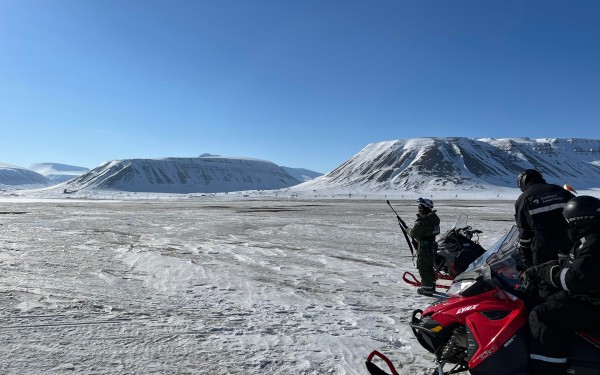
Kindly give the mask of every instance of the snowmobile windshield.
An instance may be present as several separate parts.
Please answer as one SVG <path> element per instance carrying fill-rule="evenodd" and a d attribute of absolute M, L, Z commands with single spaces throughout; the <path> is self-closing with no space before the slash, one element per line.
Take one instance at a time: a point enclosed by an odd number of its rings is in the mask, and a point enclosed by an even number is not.
<path fill-rule="evenodd" d="M 517 249 L 518 233 L 518 227 L 514 226 L 483 254 L 472 263 L 467 268 L 461 275 L 457 276 L 448 290 L 446 294 L 453 295 L 467 295 L 475 290 L 481 290 L 477 287 L 484 284 L 491 285 L 495 285 L 494 277 L 503 280 L 502 284 L 506 284 L 514 287 L 519 281 L 517 268 L 515 259 L 512 255 L 518 255 Z"/>
<path fill-rule="evenodd" d="M 468 225 L 468 215 L 463 213 L 461 213 L 457 219 L 452 229 L 463 228 L 467 227 Z"/>
<path fill-rule="evenodd" d="M 457 229 L 462 228 L 466 228 L 468 225 L 468 215 L 463 213 L 461 213 L 457 219 L 452 227 L 446 231 L 444 235 L 440 238 L 445 238 L 447 237 Z"/>
<path fill-rule="evenodd" d="M 489 268 L 493 274 L 501 276 L 512 284 L 518 282 L 518 273 L 514 256 L 518 254 L 517 250 L 518 230 L 517 226 L 512 226 L 510 230 L 505 234 L 481 256 L 468 266 L 465 272 L 477 272 L 486 275 L 485 269 Z"/>

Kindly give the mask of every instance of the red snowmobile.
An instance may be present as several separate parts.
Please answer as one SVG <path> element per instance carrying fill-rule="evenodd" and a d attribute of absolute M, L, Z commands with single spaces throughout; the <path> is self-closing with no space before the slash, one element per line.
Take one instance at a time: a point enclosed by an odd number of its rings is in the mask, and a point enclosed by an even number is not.
<path fill-rule="evenodd" d="M 517 264 L 520 259 L 516 250 L 517 228 L 513 227 L 499 241 L 468 267 L 466 271 L 456 277 L 448 291 L 448 298 L 438 300 L 424 310 L 414 310 L 410 325 L 417 340 L 425 349 L 434 354 L 436 367 L 432 374 L 445 375 L 466 372 L 477 375 L 530 374 L 528 344 L 528 306 L 533 297 L 525 291 L 518 277 Z M 585 375 L 600 374 L 600 332 L 575 332 L 577 337 L 569 355 L 569 374 Z M 398 374 L 391 361 L 375 350 L 367 359 L 367 368 L 372 375 L 388 375 L 370 360 L 377 356 L 384 360 L 393 374 Z"/>

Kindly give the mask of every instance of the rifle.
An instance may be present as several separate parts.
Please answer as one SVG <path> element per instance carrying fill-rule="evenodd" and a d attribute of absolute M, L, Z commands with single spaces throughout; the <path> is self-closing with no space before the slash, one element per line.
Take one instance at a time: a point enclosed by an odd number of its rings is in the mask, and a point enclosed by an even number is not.
<path fill-rule="evenodd" d="M 412 256 L 414 257 L 414 248 L 417 248 L 418 244 L 416 240 L 415 240 L 411 238 L 410 240 L 407 231 L 407 225 L 398 214 L 392 206 L 389 201 L 390 200 L 386 200 L 387 203 L 396 215 L 398 222 L 399 225 L 401 229 L 408 244 Z"/>

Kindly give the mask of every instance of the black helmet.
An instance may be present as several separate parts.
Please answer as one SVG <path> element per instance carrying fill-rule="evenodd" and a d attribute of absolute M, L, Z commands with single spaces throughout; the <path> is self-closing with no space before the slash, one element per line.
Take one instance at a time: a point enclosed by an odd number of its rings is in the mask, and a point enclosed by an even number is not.
<path fill-rule="evenodd" d="M 600 233 L 600 199 L 590 196 L 578 196 L 568 201 L 563 211 L 563 215 L 569 224 L 576 239 L 578 239 L 590 233 Z"/>
<path fill-rule="evenodd" d="M 524 191 L 525 187 L 530 183 L 534 181 L 545 182 L 545 181 L 540 172 L 534 169 L 527 169 L 519 174 L 517 181 L 518 188 L 522 191 Z"/>

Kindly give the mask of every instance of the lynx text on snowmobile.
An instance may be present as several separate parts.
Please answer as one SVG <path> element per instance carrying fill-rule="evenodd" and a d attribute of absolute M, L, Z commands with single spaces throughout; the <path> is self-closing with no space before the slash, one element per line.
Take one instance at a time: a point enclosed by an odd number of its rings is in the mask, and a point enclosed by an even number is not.
<path fill-rule="evenodd" d="M 527 301 L 530 296 L 521 289 L 516 263 L 520 261 L 516 245 L 518 230 L 513 226 L 501 239 L 472 264 L 463 273 L 456 277 L 448 291 L 450 298 L 438 301 L 424 310 L 414 310 L 410 325 L 417 340 L 424 348 L 435 355 L 436 368 L 432 374 L 447 375 L 462 372 L 478 375 L 488 374 L 501 375 L 530 374 L 528 347 L 527 343 L 529 334 Z M 600 332 L 575 332 L 576 338 L 568 356 L 569 374 L 600 374 Z M 387 374 L 371 362 L 373 352 L 367 362 L 368 371 L 374 375 Z M 395 370 L 385 356 L 380 355 L 386 362 L 394 374 Z"/>

